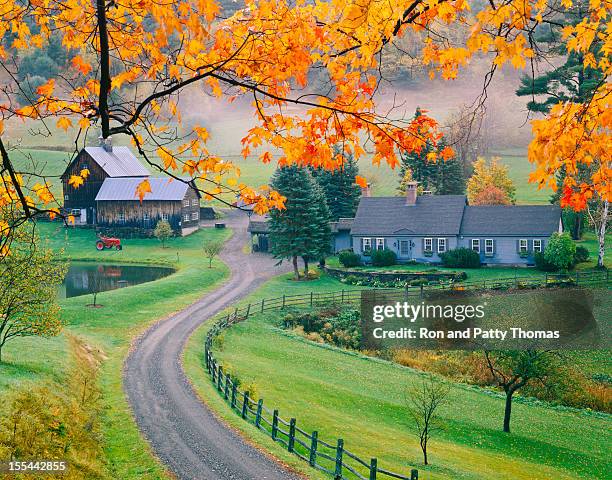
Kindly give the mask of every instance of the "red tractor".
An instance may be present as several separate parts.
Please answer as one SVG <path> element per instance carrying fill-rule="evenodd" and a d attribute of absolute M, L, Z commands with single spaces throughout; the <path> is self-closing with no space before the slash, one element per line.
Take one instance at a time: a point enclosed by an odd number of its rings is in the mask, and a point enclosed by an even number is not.
<path fill-rule="evenodd" d="M 110 249 L 114 248 L 117 250 L 122 250 L 121 240 L 117 238 L 107 237 L 100 236 L 96 242 L 96 248 L 99 252 L 105 249 Z"/>

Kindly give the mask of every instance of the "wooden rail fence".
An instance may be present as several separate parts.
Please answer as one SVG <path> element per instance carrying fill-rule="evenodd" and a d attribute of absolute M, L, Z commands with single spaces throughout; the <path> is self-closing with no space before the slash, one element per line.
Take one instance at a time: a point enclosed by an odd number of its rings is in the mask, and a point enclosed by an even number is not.
<path fill-rule="evenodd" d="M 312 292 L 308 294 L 285 295 L 249 304 L 228 314 L 213 325 L 207 335 L 205 342 L 205 366 L 213 384 L 232 409 L 258 429 L 268 434 L 272 440 L 281 444 L 290 452 L 307 462 L 313 467 L 332 475 L 335 480 L 349 479 L 370 480 L 390 478 L 402 480 L 418 480 L 419 473 L 417 469 L 412 468 L 404 474 L 389 471 L 378 464 L 377 458 L 363 459 L 347 449 L 341 437 L 331 444 L 320 438 L 317 431 L 307 432 L 298 427 L 296 418 L 285 419 L 280 416 L 278 409 L 269 409 L 262 399 L 251 399 L 248 392 L 240 390 L 237 384 L 214 357 L 212 350 L 214 338 L 222 331 L 256 313 L 290 307 L 356 303 L 360 301 L 362 292 L 373 290 L 355 289 L 330 292 Z M 414 296 L 422 296 L 424 292 L 457 289 L 542 288 L 553 285 L 580 285 L 609 284 L 609 272 L 596 270 L 565 274 L 550 274 L 540 277 L 515 277 L 429 286 L 407 287 L 403 289 L 376 289 L 377 292 L 384 292 L 386 297 L 394 296 L 399 299 Z"/>

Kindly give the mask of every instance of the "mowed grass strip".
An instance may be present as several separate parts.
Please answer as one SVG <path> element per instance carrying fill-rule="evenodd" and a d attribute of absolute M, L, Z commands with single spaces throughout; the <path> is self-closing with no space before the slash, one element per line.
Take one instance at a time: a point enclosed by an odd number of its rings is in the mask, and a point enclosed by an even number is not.
<path fill-rule="evenodd" d="M 431 467 L 422 466 L 418 440 L 412 429 L 412 421 L 406 409 L 405 397 L 407 388 L 420 380 L 421 374 L 387 362 L 347 354 L 337 349 L 325 348 L 273 328 L 269 322 L 272 313 L 258 315 L 226 331 L 223 349 L 215 353 L 221 362 L 230 364 L 243 382 L 254 382 L 269 408 L 279 408 L 283 418 L 297 417 L 299 427 L 307 431 L 318 430 L 321 438 L 331 443 L 338 437 L 343 437 L 347 449 L 365 458 L 378 457 L 380 466 L 398 472 L 408 473 L 411 466 L 418 466 L 425 479 L 538 479 L 605 478 L 612 467 L 608 453 L 612 443 L 610 419 L 588 414 L 571 413 L 545 407 L 516 402 L 513 411 L 513 434 L 502 433 L 503 399 L 496 395 L 463 386 L 452 386 L 449 405 L 442 407 L 441 414 L 444 428 L 432 441 L 430 449 Z"/>
<path fill-rule="evenodd" d="M 93 347 L 102 349 L 108 358 L 103 367 L 100 379 L 106 408 L 103 427 L 104 447 L 111 476 L 124 480 L 157 479 L 169 478 L 164 469 L 150 453 L 148 445 L 138 431 L 122 389 L 122 368 L 132 339 L 145 330 L 147 326 L 185 307 L 228 277 L 227 266 L 215 258 L 212 269 L 208 269 L 208 260 L 203 257 L 202 244 L 205 240 L 226 239 L 232 233 L 228 230 L 204 229 L 187 237 L 172 239 L 164 249 L 156 239 L 128 239 L 123 241 L 124 249 L 120 251 L 108 250 L 101 252 L 95 251 L 95 235 L 93 230 L 66 228 L 55 222 L 39 224 L 42 240 L 55 250 L 63 249 L 66 257 L 75 260 L 86 260 L 112 264 L 133 263 L 172 266 L 177 270 L 174 274 L 159 280 L 122 289 L 100 293 L 97 300 L 104 307 L 98 308 L 85 307 L 93 299 L 88 295 L 61 300 L 62 316 L 66 323 L 66 331 L 80 336 Z M 0 364 L 0 388 L 4 390 L 27 381 L 61 380 L 65 374 L 68 360 L 67 345 L 64 335 L 46 340 L 38 337 L 20 339 L 6 343 L 6 363 Z"/>

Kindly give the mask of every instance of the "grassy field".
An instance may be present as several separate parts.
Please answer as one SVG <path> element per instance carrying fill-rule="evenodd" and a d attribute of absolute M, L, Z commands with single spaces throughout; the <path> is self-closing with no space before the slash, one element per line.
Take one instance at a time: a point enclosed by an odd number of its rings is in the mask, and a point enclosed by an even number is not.
<path fill-rule="evenodd" d="M 405 404 L 405 390 L 421 378 L 418 372 L 387 362 L 312 343 L 274 327 L 275 313 L 258 315 L 226 332 L 223 347 L 216 353 L 223 363 L 230 365 L 243 382 L 254 382 L 261 397 L 269 408 L 278 408 L 284 418 L 297 417 L 299 427 L 307 431 L 318 430 L 321 438 L 329 441 L 342 436 L 347 448 L 365 458 L 376 456 L 383 467 L 407 474 L 411 466 L 417 466 L 424 479 L 537 479 L 606 478 L 611 466 L 608 452 L 612 444 L 610 416 L 552 408 L 519 399 L 513 410 L 513 434 L 507 435 L 501 431 L 503 400 L 500 395 L 487 390 L 452 383 L 450 402 L 441 412 L 444 428 L 432 442 L 430 454 L 432 466 L 422 466 L 417 436 L 413 432 Z M 191 338 L 184 360 L 187 372 L 201 396 L 225 419 L 242 430 L 253 441 L 277 455 L 280 448 L 250 426 L 241 422 L 219 399 L 202 369 L 202 343 L 207 327 L 202 327 Z M 281 291 L 289 293 L 288 284 L 294 284 L 293 293 L 334 289 L 339 286 L 327 277 L 311 282 L 294 282 L 283 276 L 270 281 L 251 297 L 249 301 L 276 295 Z"/>
<path fill-rule="evenodd" d="M 65 256 L 72 259 L 114 263 L 134 263 L 172 266 L 177 269 L 177 273 L 156 281 L 98 294 L 98 302 L 105 307 L 96 309 L 85 307 L 92 300 L 88 295 L 61 300 L 62 316 L 66 323 L 66 331 L 79 336 L 92 346 L 102 349 L 108 358 L 103 367 L 101 380 L 105 409 L 103 435 L 110 476 L 124 480 L 168 478 L 163 468 L 151 455 L 134 422 L 122 389 L 122 365 L 132 339 L 152 323 L 186 306 L 227 277 L 228 271 L 224 264 L 215 259 L 211 270 L 202 255 L 201 246 L 204 240 L 226 238 L 231 232 L 207 228 L 187 237 L 170 240 L 168 248 L 163 250 L 156 239 L 142 239 L 124 240 L 124 250 L 97 252 L 94 247 L 95 235 L 92 230 L 65 229 L 56 223 L 40 224 L 41 237 L 54 249 L 65 249 Z M 0 365 L 0 390 L 5 391 L 26 381 L 37 382 L 48 379 L 62 380 L 68 361 L 66 337 L 61 335 L 51 339 L 31 338 L 14 340 L 5 347 L 5 362 Z"/>

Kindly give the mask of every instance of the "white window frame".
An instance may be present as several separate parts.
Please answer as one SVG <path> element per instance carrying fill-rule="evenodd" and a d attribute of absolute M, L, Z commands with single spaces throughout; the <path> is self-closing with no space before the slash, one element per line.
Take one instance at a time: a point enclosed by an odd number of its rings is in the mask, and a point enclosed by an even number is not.
<path fill-rule="evenodd" d="M 438 238 L 437 241 L 437 251 L 438 253 L 442 253 L 446 252 L 447 248 L 447 239 L 445 238 Z"/>
<path fill-rule="evenodd" d="M 148 221 L 150 220 L 150 216 L 149 213 L 145 212 L 143 214 L 143 221 Z"/>
<path fill-rule="evenodd" d="M 199 220 L 199 213 L 197 212 L 192 212 L 191 217 L 192 221 L 196 221 Z"/>
<path fill-rule="evenodd" d="M 198 199 L 196 198 L 194 199 L 192 199 L 191 204 L 193 206 L 198 206 Z"/>
<path fill-rule="evenodd" d="M 476 238 L 472 238 L 474 239 L 471 239 L 471 249 L 476 252 L 479 253 L 480 253 L 481 249 L 480 248 L 480 239 Z"/>
<path fill-rule="evenodd" d="M 367 237 L 363 237 L 365 238 L 362 238 L 362 252 L 371 252 L 372 250 L 372 239 Z"/>
<path fill-rule="evenodd" d="M 64 195 L 64 199 L 65 201 L 69 200 L 69 195 L 67 194 Z"/>
<path fill-rule="evenodd" d="M 488 256 L 493 256 L 494 254 L 494 239 L 485 239 L 485 255 Z"/>
<path fill-rule="evenodd" d="M 189 207 L 190 205 L 190 200 L 188 198 L 183 200 L 183 207 Z"/>
<path fill-rule="evenodd" d="M 424 238 L 424 252 L 433 252 L 433 238 L 429 238 L 428 236 L 428 238 Z M 429 244 L 429 249 L 428 246 L 428 242 Z"/>
<path fill-rule="evenodd" d="M 376 250 L 384 250 L 385 246 L 385 238 L 381 237 L 377 237 L 375 240 L 375 244 Z"/>
<path fill-rule="evenodd" d="M 167 213 L 162 213 L 161 216 L 161 220 L 166 221 L 168 221 L 169 217 Z"/>
<path fill-rule="evenodd" d="M 126 221 L 125 213 L 123 212 L 122 212 L 118 214 L 118 223 L 125 223 Z"/>
<path fill-rule="evenodd" d="M 185 222 L 189 222 L 190 221 L 189 214 L 190 213 L 185 213 L 183 217 L 183 219 Z"/>
<path fill-rule="evenodd" d="M 532 247 L 534 252 L 542 252 L 542 240 L 540 239 L 533 239 L 532 242 Z"/>
<path fill-rule="evenodd" d="M 519 253 L 528 253 L 528 239 L 519 239 Z"/>

